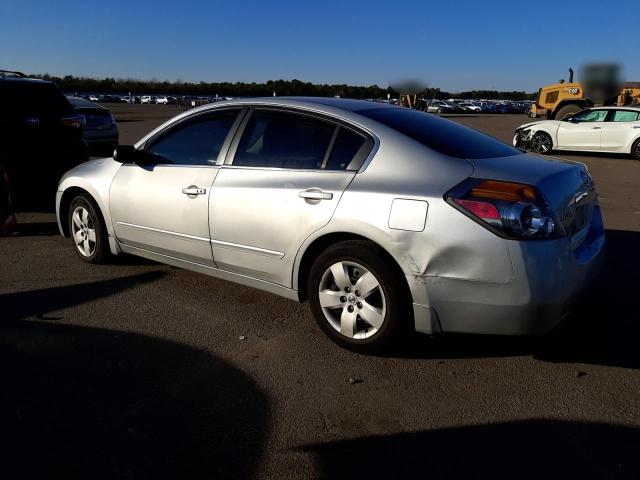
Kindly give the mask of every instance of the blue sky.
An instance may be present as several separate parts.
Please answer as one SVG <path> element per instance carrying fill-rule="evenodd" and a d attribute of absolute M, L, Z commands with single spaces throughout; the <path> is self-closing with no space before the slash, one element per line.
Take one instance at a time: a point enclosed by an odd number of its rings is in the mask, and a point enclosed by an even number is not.
<path fill-rule="evenodd" d="M 635 1 L 519 1 L 397 1 L 393 2 L 316 0 L 304 1 L 204 1 L 132 0 L 126 1 L 0 0 L 0 68 L 23 70 L 30 73 L 70 74 L 97 77 L 105 76 L 194 81 L 265 81 L 271 79 L 297 79 L 318 83 L 378 84 L 383 87 L 405 79 L 416 79 L 452 92 L 469 89 L 533 90 L 566 76 L 567 68 L 592 60 L 613 60 L 623 62 L 627 79 L 640 81 L 640 18 Z"/>

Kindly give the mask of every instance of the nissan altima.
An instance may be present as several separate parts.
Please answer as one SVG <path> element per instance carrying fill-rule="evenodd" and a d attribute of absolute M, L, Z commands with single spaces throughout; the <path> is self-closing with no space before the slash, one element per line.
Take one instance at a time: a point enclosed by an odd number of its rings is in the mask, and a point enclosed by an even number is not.
<path fill-rule="evenodd" d="M 369 352 L 387 348 L 410 330 L 431 334 L 447 332 L 514 335 L 543 333 L 552 329 L 571 311 L 576 299 L 597 272 L 604 243 L 604 229 L 593 182 L 585 165 L 526 154 L 489 136 L 434 115 L 400 107 L 355 100 L 308 98 L 272 98 L 225 101 L 191 110 L 166 122 L 133 146 L 117 146 L 113 158 L 93 160 L 70 170 L 60 181 L 56 199 L 59 228 L 81 260 L 91 263 L 107 262 L 112 255 L 131 254 L 254 287 L 297 301 L 308 301 L 317 323 L 331 339 L 348 348 Z"/>

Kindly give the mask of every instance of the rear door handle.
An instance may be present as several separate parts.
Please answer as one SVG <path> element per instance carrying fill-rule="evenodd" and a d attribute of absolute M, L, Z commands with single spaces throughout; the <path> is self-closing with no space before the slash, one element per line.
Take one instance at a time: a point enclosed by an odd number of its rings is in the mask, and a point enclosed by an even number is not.
<path fill-rule="evenodd" d="M 197 186 L 193 185 L 190 186 L 182 189 L 182 193 L 188 195 L 202 195 L 206 194 L 206 190 L 205 188 L 201 188 Z"/>
<path fill-rule="evenodd" d="M 595 129 L 600 129 L 603 127 L 595 126 L 591 128 Z"/>
<path fill-rule="evenodd" d="M 631 127 L 634 129 L 640 129 L 640 125 L 636 126 Z"/>
<path fill-rule="evenodd" d="M 320 190 L 316 189 L 308 189 L 310 190 L 301 191 L 298 196 L 301 198 L 313 200 L 330 200 L 333 198 L 333 194 L 329 192 L 324 192 Z"/>

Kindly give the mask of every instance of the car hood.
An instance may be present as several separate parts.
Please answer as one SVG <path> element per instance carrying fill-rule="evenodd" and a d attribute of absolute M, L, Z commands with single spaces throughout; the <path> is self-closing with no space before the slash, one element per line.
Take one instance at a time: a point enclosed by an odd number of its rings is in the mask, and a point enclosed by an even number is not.
<path fill-rule="evenodd" d="M 519 126 L 516 130 L 520 129 L 529 128 L 533 126 L 540 125 L 545 124 L 543 125 L 552 126 L 558 126 L 560 123 L 560 121 L 554 120 L 542 120 L 540 121 L 532 122 L 524 124 Z"/>

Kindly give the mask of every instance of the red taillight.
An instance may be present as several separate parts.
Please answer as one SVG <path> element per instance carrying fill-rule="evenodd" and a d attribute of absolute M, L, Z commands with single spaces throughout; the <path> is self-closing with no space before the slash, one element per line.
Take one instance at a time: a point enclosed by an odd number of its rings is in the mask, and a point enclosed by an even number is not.
<path fill-rule="evenodd" d="M 500 214 L 498 210 L 494 205 L 489 203 L 469 200 L 460 199 L 456 199 L 453 201 L 478 217 L 484 219 L 491 219 L 500 220 Z"/>
<path fill-rule="evenodd" d="M 525 184 L 472 178 L 459 185 L 445 195 L 445 199 L 451 204 L 471 218 L 503 237 L 514 239 L 550 238 L 565 234 L 556 220 L 555 216 L 538 190 L 533 186 Z"/>
<path fill-rule="evenodd" d="M 67 126 L 73 128 L 81 128 L 84 126 L 85 120 L 84 116 L 80 115 L 71 115 L 69 116 L 65 116 L 61 118 L 62 123 Z"/>

